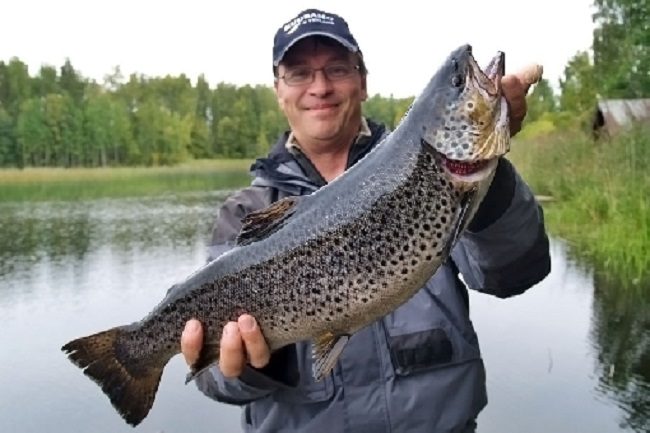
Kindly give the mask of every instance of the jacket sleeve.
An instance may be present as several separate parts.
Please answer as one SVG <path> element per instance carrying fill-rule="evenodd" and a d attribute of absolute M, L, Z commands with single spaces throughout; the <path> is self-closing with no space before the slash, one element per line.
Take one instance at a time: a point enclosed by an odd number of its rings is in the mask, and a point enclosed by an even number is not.
<path fill-rule="evenodd" d="M 200 373 L 195 380 L 198 388 L 207 396 L 218 401 L 233 404 L 243 404 L 264 397 L 280 387 L 294 387 L 298 382 L 298 375 L 295 348 L 292 344 L 274 352 L 268 365 L 260 370 L 247 365 L 242 374 L 237 379 L 225 378 L 216 364 Z M 233 247 L 237 236 L 242 226 L 241 219 L 249 213 L 263 208 L 270 204 L 270 198 L 272 191 L 264 187 L 250 187 L 234 193 L 227 198 L 219 210 L 213 228 L 211 244 L 209 248 L 209 260 L 213 260 Z"/>
<path fill-rule="evenodd" d="M 543 211 L 530 189 L 507 159 L 501 158 L 494 179 L 484 199 L 465 233 L 452 252 L 452 258 L 469 288 L 504 298 L 522 293 L 546 277 L 550 271 L 550 260 L 549 243 L 544 224 Z"/>

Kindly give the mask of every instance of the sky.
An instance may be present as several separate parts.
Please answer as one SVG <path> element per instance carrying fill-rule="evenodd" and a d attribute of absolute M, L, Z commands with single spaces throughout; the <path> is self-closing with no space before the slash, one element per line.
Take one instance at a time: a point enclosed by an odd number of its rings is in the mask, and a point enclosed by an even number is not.
<path fill-rule="evenodd" d="M 213 87 L 218 83 L 272 85 L 272 41 L 277 29 L 303 10 L 312 7 L 341 15 L 346 19 L 363 52 L 368 69 L 368 90 L 370 95 L 405 97 L 418 94 L 450 52 L 460 45 L 469 43 L 479 63 L 485 65 L 498 50 L 506 52 L 506 70 L 512 72 L 531 63 L 538 63 L 544 66 L 544 76 L 555 89 L 569 59 L 577 52 L 591 49 L 593 26 L 591 0 L 428 0 L 402 0 L 389 2 L 342 0 L 301 1 L 291 0 L 229 0 L 225 1 L 175 0 L 146 1 L 142 0 L 23 0 L 5 2 L 2 7 L 3 22 L 0 26 L 0 60 L 9 61 L 14 55 L 26 63 L 33 77 L 44 63 L 59 68 L 67 57 L 81 75 L 101 82 L 118 64 L 125 77 L 134 72 L 148 77 L 185 74 L 194 81 L 202 73 Z"/>

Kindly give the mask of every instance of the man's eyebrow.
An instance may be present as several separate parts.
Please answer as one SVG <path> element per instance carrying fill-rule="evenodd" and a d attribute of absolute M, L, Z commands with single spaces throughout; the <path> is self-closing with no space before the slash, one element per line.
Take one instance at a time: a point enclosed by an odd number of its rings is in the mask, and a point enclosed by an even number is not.
<path fill-rule="evenodd" d="M 283 59 L 281 63 L 286 67 L 307 65 L 308 61 L 309 54 L 304 55 L 300 55 L 293 57 L 288 56 L 287 60 Z M 350 61 L 350 57 L 345 53 L 337 53 L 328 58 L 327 63 L 341 62 L 345 62 Z"/>

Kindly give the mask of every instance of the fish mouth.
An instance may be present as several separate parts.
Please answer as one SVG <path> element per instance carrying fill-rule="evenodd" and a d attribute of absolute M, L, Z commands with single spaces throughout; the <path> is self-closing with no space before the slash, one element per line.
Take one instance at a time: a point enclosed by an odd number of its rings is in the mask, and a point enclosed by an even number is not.
<path fill-rule="evenodd" d="M 490 61 L 487 67 L 483 69 L 479 66 L 473 56 L 469 55 L 469 63 L 468 74 L 470 79 L 475 82 L 478 87 L 493 97 L 499 96 L 502 93 L 501 80 L 505 73 L 505 53 L 500 51 L 490 60 Z"/>
<path fill-rule="evenodd" d="M 451 159 L 441 153 L 437 152 L 439 163 L 451 179 L 457 182 L 466 183 L 472 183 L 479 182 L 486 178 L 495 168 L 499 158 L 484 159 L 468 162 Z"/>
<path fill-rule="evenodd" d="M 440 154 L 442 158 L 442 162 L 445 168 L 452 174 L 459 176 L 466 176 L 471 175 L 478 172 L 483 169 L 489 164 L 489 160 L 481 160 L 473 162 L 466 162 L 454 160 Z"/>
<path fill-rule="evenodd" d="M 497 163 L 498 158 L 483 159 L 472 161 L 463 161 L 450 158 L 443 153 L 436 150 L 424 139 L 422 139 L 422 144 L 433 153 L 437 163 L 448 175 L 451 179 L 460 182 L 477 182 L 483 180 L 494 168 Z"/>

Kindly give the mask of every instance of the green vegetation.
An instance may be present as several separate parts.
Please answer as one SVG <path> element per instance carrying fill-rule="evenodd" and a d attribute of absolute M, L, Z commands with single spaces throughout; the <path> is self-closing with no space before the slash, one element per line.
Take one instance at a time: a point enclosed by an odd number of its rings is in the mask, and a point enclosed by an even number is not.
<path fill-rule="evenodd" d="M 101 85 L 83 78 L 68 60 L 59 70 L 51 66 L 42 66 L 36 75 L 30 75 L 26 64 L 16 57 L 7 62 L 0 61 L 0 167 L 87 167 L 172 165 L 195 158 L 250 158 L 266 153 L 282 131 L 287 130 L 287 123 L 278 106 L 273 89 L 267 86 L 238 86 L 222 83 L 213 88 L 200 76 L 194 86 L 185 75 L 150 78 L 133 74 L 125 81 L 117 68 Z M 377 95 L 365 103 L 365 110 L 376 119 L 392 127 L 401 118 L 412 98 L 400 99 L 384 98 Z"/>
<path fill-rule="evenodd" d="M 564 132 L 516 141 L 512 147 L 511 158 L 537 194 L 551 196 L 552 200 L 544 204 L 548 225 L 551 232 L 569 241 L 575 254 L 587 258 L 596 265 L 596 270 L 606 278 L 623 281 L 626 285 L 643 286 L 650 283 L 650 126 L 633 128 L 627 133 L 613 139 L 594 140 L 585 134 Z"/>
<path fill-rule="evenodd" d="M 76 168 L 71 169 L 53 168 L 33 168 L 21 170 L 11 169 L 0 170 L 0 201 L 79 200 L 106 198 L 147 196 L 183 192 L 238 188 L 251 182 L 248 172 L 252 160 L 202 160 L 170 167 L 147 168 L 143 167 L 133 168 L 110 168 L 98 169 Z"/>
<path fill-rule="evenodd" d="M 264 154 L 287 125 L 278 108 L 273 89 L 268 86 L 236 86 L 222 82 L 213 87 L 201 76 L 193 83 L 185 76 L 146 77 L 134 74 L 125 79 L 117 67 L 101 84 L 84 78 L 67 60 L 61 68 L 45 65 L 34 75 L 18 57 L 0 62 L 0 167 L 9 168 L 0 172 L 0 201 L 136 196 L 169 192 L 235 187 L 248 183 L 247 162 L 190 162 L 208 158 L 251 158 Z M 650 2 L 646 0 L 595 0 L 593 47 L 576 53 L 569 61 L 559 82 L 559 96 L 547 79 L 536 85 L 528 98 L 529 109 L 526 123 L 513 148 L 512 156 L 538 194 L 551 195 L 555 200 L 545 205 L 551 231 L 572 241 L 576 253 L 593 259 L 604 273 L 629 276 L 628 281 L 639 283 L 648 278 L 650 241 L 648 216 L 650 131 L 641 129 L 611 140 L 591 141 L 589 129 L 598 99 L 650 97 Z M 374 96 L 364 103 L 365 114 L 394 128 L 413 99 Z M 114 167 L 93 170 L 69 167 Z M 144 169 L 164 165 L 173 167 Z M 135 169 L 115 168 L 129 165 Z"/>
<path fill-rule="evenodd" d="M 596 12 L 592 17 L 596 25 L 591 50 L 580 51 L 568 62 L 559 83 L 560 94 L 556 96 L 550 84 L 544 80 L 535 87 L 528 98 L 529 110 L 525 127 L 517 137 L 511 156 L 538 194 L 551 196 L 554 200 L 545 204 L 548 226 L 553 233 L 566 239 L 574 246 L 573 253 L 587 258 L 595 264 L 599 279 L 640 287 L 650 287 L 650 160 L 650 127 L 640 127 L 620 136 L 594 141 L 590 130 L 598 100 L 650 98 L 650 5 L 648 0 L 594 0 Z"/>

